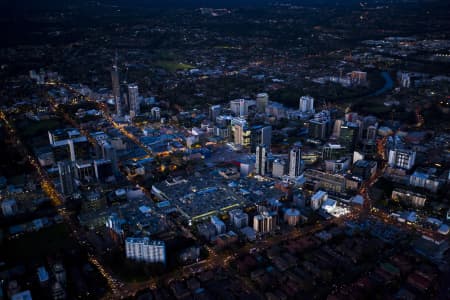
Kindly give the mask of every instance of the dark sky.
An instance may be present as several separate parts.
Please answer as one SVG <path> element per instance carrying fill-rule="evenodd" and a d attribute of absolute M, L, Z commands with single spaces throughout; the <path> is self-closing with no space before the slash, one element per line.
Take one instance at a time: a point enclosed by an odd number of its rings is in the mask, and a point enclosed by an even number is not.
<path fill-rule="evenodd" d="M 98 0 L 100 1 L 92 0 L 0 0 L 0 6 L 3 12 L 14 10 L 25 10 L 36 9 L 40 10 L 57 9 L 65 8 L 71 6 L 86 5 L 98 2 L 102 4 L 111 5 L 115 5 L 133 7 L 154 7 L 158 8 L 165 7 L 191 7 L 224 7 L 228 8 L 239 7 L 248 7 L 263 6 L 274 2 L 317 5 L 318 4 L 335 4 L 336 2 L 347 3 L 358 3 L 358 0 Z"/>

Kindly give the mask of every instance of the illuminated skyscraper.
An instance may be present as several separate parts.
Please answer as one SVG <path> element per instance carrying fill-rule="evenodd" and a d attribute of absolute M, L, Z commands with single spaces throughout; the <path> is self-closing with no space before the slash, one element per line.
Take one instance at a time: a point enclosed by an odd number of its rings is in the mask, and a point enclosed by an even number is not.
<path fill-rule="evenodd" d="M 118 59 L 117 50 L 116 53 L 113 66 L 112 67 L 111 73 L 112 83 L 112 88 L 113 96 L 115 101 L 116 109 L 116 114 L 121 117 L 122 113 L 121 101 L 120 92 L 119 71 L 118 70 Z"/>
<path fill-rule="evenodd" d="M 136 84 L 129 84 L 128 87 L 128 98 L 130 109 L 130 115 L 132 118 L 139 114 L 140 110 L 139 96 L 138 87 Z"/>
<path fill-rule="evenodd" d="M 292 179 L 293 178 L 300 176 L 301 174 L 303 164 L 302 163 L 302 151 L 301 146 L 297 145 L 291 149 L 289 156 L 289 175 Z"/>
<path fill-rule="evenodd" d="M 267 161 L 268 149 L 266 145 L 258 145 L 256 148 L 256 155 L 255 172 L 256 174 L 264 176 L 266 174 L 267 168 Z"/>

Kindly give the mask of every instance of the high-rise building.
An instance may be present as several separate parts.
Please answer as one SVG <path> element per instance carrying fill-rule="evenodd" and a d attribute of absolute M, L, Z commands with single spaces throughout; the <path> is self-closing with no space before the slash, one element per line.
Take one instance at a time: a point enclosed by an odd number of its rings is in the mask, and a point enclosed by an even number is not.
<path fill-rule="evenodd" d="M 112 91 L 115 103 L 116 109 L 116 114 L 119 116 L 123 115 L 122 114 L 122 109 L 120 93 L 119 71 L 118 68 L 118 58 L 117 51 L 115 57 L 111 72 L 112 86 Z"/>
<path fill-rule="evenodd" d="M 340 136 L 341 127 L 344 123 L 344 120 L 340 119 L 338 119 L 334 121 L 333 130 L 332 135 L 337 138 L 341 137 Z"/>
<path fill-rule="evenodd" d="M 416 152 L 411 150 L 403 150 L 398 149 L 394 150 L 390 150 L 389 153 L 389 158 L 388 163 L 390 167 L 400 168 L 403 169 L 410 170 L 414 165 L 416 156 Z"/>
<path fill-rule="evenodd" d="M 261 233 L 266 233 L 271 232 L 274 228 L 274 222 L 275 224 L 273 217 L 267 212 L 262 212 L 261 214 L 257 215 L 254 216 L 253 221 L 253 228 L 256 232 Z"/>
<path fill-rule="evenodd" d="M 300 211 L 296 209 L 292 208 L 288 209 L 287 209 L 284 215 L 284 220 L 291 226 L 295 226 L 299 223 L 300 219 Z"/>
<path fill-rule="evenodd" d="M 130 108 L 130 117 L 134 117 L 140 113 L 140 106 L 139 95 L 138 86 L 135 84 L 129 84 L 128 87 L 128 100 Z"/>
<path fill-rule="evenodd" d="M 59 141 L 56 143 L 51 145 L 52 152 L 53 156 L 55 162 L 66 160 L 70 160 L 71 158 L 71 150 L 68 143 L 61 143 L 61 141 Z"/>
<path fill-rule="evenodd" d="M 256 174 L 264 176 L 267 172 L 267 162 L 268 150 L 267 146 L 263 145 L 258 145 L 256 148 L 256 155 L 255 172 Z"/>
<path fill-rule="evenodd" d="M 303 166 L 302 157 L 302 151 L 301 146 L 297 145 L 290 150 L 289 159 L 289 175 L 292 179 L 293 178 L 300 176 L 302 171 Z"/>
<path fill-rule="evenodd" d="M 74 185 L 73 178 L 74 176 L 72 166 L 72 162 L 68 161 L 59 161 L 58 164 L 59 175 L 61 187 L 61 192 L 65 195 L 71 195 L 74 191 Z"/>
<path fill-rule="evenodd" d="M 324 145 L 322 153 L 322 159 L 325 160 L 336 160 L 342 157 L 346 154 L 347 151 L 345 147 L 339 144 L 334 144 L 328 143 Z"/>
<path fill-rule="evenodd" d="M 369 125 L 367 128 L 366 132 L 366 136 L 365 136 L 367 140 L 374 141 L 376 139 L 377 131 L 377 126 L 375 125 Z"/>
<path fill-rule="evenodd" d="M 68 140 L 69 147 L 72 161 L 82 160 L 86 160 L 90 158 L 90 152 L 89 154 L 90 146 L 88 139 L 84 136 L 82 136 L 77 138 Z"/>
<path fill-rule="evenodd" d="M 271 126 L 258 125 L 250 128 L 251 133 L 250 138 L 250 142 L 251 150 L 252 152 L 256 151 L 256 147 L 259 145 L 266 145 L 269 150 L 271 146 L 272 128 Z"/>
<path fill-rule="evenodd" d="M 300 112 L 305 113 L 314 113 L 314 98 L 313 98 L 310 96 L 302 96 L 299 101 L 299 108 Z"/>
<path fill-rule="evenodd" d="M 91 161 L 80 161 L 74 163 L 74 176 L 79 180 L 86 180 L 88 181 L 93 179 L 94 172 L 93 167 Z"/>
<path fill-rule="evenodd" d="M 347 124 L 341 125 L 340 130 L 339 142 L 347 149 L 347 151 L 352 153 L 355 149 L 358 138 L 359 132 L 359 127 L 356 123 L 350 122 L 345 123 Z"/>
<path fill-rule="evenodd" d="M 85 136 L 81 136 L 79 131 L 75 129 L 59 129 L 48 133 L 51 146 L 55 161 L 69 160 L 73 161 L 80 160 L 85 160 L 89 158 L 90 144 Z"/>
<path fill-rule="evenodd" d="M 258 113 L 265 113 L 266 108 L 268 104 L 269 99 L 269 95 L 266 93 L 258 93 L 256 99 L 256 108 Z"/>
<path fill-rule="evenodd" d="M 141 238 L 128 237 L 125 241 L 125 247 L 126 257 L 133 260 L 147 262 L 160 262 L 165 263 L 166 261 L 165 245 L 163 241 L 155 241 L 151 240 L 147 237 Z"/>
<path fill-rule="evenodd" d="M 242 117 L 248 115 L 248 101 L 247 101 L 244 99 L 238 99 L 230 101 L 230 108 L 234 115 L 240 117 Z"/>
<path fill-rule="evenodd" d="M 285 160 L 283 159 L 275 159 L 272 166 L 272 176 L 275 177 L 280 178 L 287 174 L 287 165 Z"/>
<path fill-rule="evenodd" d="M 313 138 L 314 139 L 322 140 L 326 139 L 327 135 L 327 126 L 328 122 L 315 120 L 314 119 L 309 121 L 308 131 L 309 137 Z"/>
<path fill-rule="evenodd" d="M 100 182 L 104 182 L 114 176 L 112 164 L 113 163 L 109 160 L 102 159 L 98 160 L 94 160 L 94 170 L 96 179 Z"/>
<path fill-rule="evenodd" d="M 234 142 L 236 145 L 240 145 L 244 147 L 246 147 L 250 145 L 250 140 L 251 132 L 248 127 L 246 120 L 241 118 L 233 118 L 231 121 L 231 128 Z"/>
<path fill-rule="evenodd" d="M 211 105 L 209 109 L 209 118 L 212 122 L 216 122 L 216 118 L 220 115 L 221 111 L 221 106 L 219 105 Z"/>
<path fill-rule="evenodd" d="M 118 173 L 118 169 L 117 154 L 116 149 L 108 142 L 104 142 L 101 144 L 102 152 L 102 158 L 110 161 L 112 166 L 113 171 L 116 175 Z"/>
<path fill-rule="evenodd" d="M 151 116 L 153 120 L 160 120 L 161 118 L 161 111 L 159 107 L 153 107 L 151 110 Z"/>

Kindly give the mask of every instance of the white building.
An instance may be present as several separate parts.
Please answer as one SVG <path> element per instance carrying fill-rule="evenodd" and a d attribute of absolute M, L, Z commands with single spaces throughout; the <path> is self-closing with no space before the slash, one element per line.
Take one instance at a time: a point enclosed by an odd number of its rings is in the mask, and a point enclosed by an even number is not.
<path fill-rule="evenodd" d="M 139 114 L 140 112 L 140 100 L 139 96 L 138 87 L 136 84 L 129 84 L 128 87 L 128 98 L 130 110 L 130 117 L 132 118 Z"/>
<path fill-rule="evenodd" d="M 261 233 L 267 233 L 273 230 L 274 226 L 274 221 L 273 217 L 268 214 L 267 212 L 263 212 L 262 214 L 256 215 L 254 216 L 253 221 L 253 228 L 256 232 Z"/>
<path fill-rule="evenodd" d="M 416 152 L 411 150 L 402 150 L 399 149 L 395 150 L 390 150 L 389 153 L 389 158 L 388 163 L 390 167 L 400 168 L 403 169 L 410 170 L 414 165 L 416 156 Z"/>
<path fill-rule="evenodd" d="M 291 226 L 295 226 L 299 223 L 300 219 L 300 211 L 296 209 L 292 208 L 291 208 L 287 210 L 286 211 L 284 215 L 284 220 Z"/>
<path fill-rule="evenodd" d="M 267 167 L 267 162 L 268 150 L 266 145 L 258 145 L 256 148 L 256 158 L 255 169 L 255 173 L 262 176 L 266 175 Z"/>
<path fill-rule="evenodd" d="M 305 113 L 314 113 L 314 98 L 313 98 L 310 96 L 302 96 L 299 101 L 299 108 L 300 112 Z"/>
<path fill-rule="evenodd" d="M 230 109 L 233 113 L 235 116 L 242 117 L 248 115 L 248 107 L 250 103 L 247 100 L 243 99 L 238 99 L 230 101 Z"/>
<path fill-rule="evenodd" d="M 319 190 L 311 197 L 311 208 L 314 210 L 316 210 L 320 208 L 324 202 L 328 199 L 328 195 L 325 191 Z"/>
<path fill-rule="evenodd" d="M 147 237 L 142 238 L 138 238 L 128 237 L 125 241 L 125 245 L 126 257 L 133 260 L 147 262 L 159 262 L 166 263 L 165 245 L 163 241 L 152 241 Z"/>

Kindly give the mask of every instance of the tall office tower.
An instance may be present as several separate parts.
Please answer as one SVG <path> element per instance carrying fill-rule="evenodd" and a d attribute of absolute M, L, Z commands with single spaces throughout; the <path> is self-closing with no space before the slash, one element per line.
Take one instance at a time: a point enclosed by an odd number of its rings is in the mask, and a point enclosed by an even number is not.
<path fill-rule="evenodd" d="M 358 138 L 359 131 L 359 127 L 356 123 L 350 122 L 345 123 L 347 124 L 341 125 L 340 132 L 339 140 L 342 145 L 346 148 L 348 152 L 352 153 L 355 149 Z"/>
<path fill-rule="evenodd" d="M 84 136 L 80 136 L 80 137 L 73 139 L 68 140 L 71 158 L 72 161 L 82 160 L 86 160 L 90 158 L 90 152 L 89 154 L 90 146 L 88 139 Z"/>
<path fill-rule="evenodd" d="M 267 168 L 267 163 L 268 149 L 266 145 L 258 145 L 256 148 L 256 155 L 255 172 L 256 174 L 264 176 L 266 174 Z"/>
<path fill-rule="evenodd" d="M 76 179 L 81 180 L 91 180 L 93 177 L 94 172 L 92 164 L 89 160 L 85 162 L 78 162 L 74 163 L 73 168 L 74 175 Z"/>
<path fill-rule="evenodd" d="M 137 261 L 150 262 L 159 262 L 166 263 L 165 246 L 164 241 L 155 241 L 151 240 L 147 237 L 142 238 L 138 238 L 128 237 L 125 241 L 126 257 Z"/>
<path fill-rule="evenodd" d="M 59 161 L 58 164 L 59 175 L 61 187 L 61 192 L 65 195 L 71 195 L 74 191 L 73 173 L 72 164 L 70 161 Z"/>
<path fill-rule="evenodd" d="M 230 108 L 232 112 L 233 112 L 235 116 L 242 117 L 248 115 L 248 101 L 247 101 L 244 99 L 238 99 L 230 101 Z"/>
<path fill-rule="evenodd" d="M 256 151 L 256 147 L 259 145 L 266 145 L 269 150 L 271 146 L 272 128 L 271 126 L 258 125 L 250 128 L 251 133 L 250 136 L 250 140 L 251 150 L 252 152 Z"/>
<path fill-rule="evenodd" d="M 102 155 L 103 159 L 108 160 L 111 162 L 113 172 L 116 174 L 117 174 L 119 170 L 118 169 L 117 154 L 116 150 L 110 143 L 106 142 L 104 142 L 101 147 L 102 147 Z"/>
<path fill-rule="evenodd" d="M 130 108 L 130 117 L 134 117 L 140 113 L 140 109 L 139 96 L 138 86 L 135 84 L 129 84 L 128 87 L 128 100 Z"/>
<path fill-rule="evenodd" d="M 112 88 L 113 96 L 115 101 L 116 109 L 116 114 L 119 116 L 123 115 L 122 114 L 122 110 L 120 92 L 119 72 L 118 67 L 118 59 L 117 50 L 116 52 L 114 62 L 111 72 L 112 84 Z"/>
<path fill-rule="evenodd" d="M 313 119 L 309 121 L 308 128 L 308 134 L 310 138 L 321 140 L 325 140 L 327 136 L 327 126 L 328 122 L 326 121 L 321 121 Z"/>
<path fill-rule="evenodd" d="M 211 105 L 209 109 L 209 118 L 212 122 L 216 122 L 216 118 L 220 115 L 221 110 L 221 106 L 219 105 Z"/>
<path fill-rule="evenodd" d="M 334 122 L 333 130 L 332 135 L 337 138 L 341 137 L 340 136 L 341 127 L 344 123 L 344 121 L 340 119 L 336 119 Z"/>
<path fill-rule="evenodd" d="M 302 151 L 301 146 L 297 145 L 290 150 L 289 159 L 289 175 L 292 179 L 301 175 L 303 165 L 302 160 Z"/>
<path fill-rule="evenodd" d="M 396 149 L 394 150 L 390 150 L 389 153 L 389 158 L 388 162 L 389 166 L 409 170 L 413 167 L 415 163 L 416 153 L 415 151 L 409 150 L 404 150 Z"/>
<path fill-rule="evenodd" d="M 258 93 L 256 99 L 256 108 L 258 113 L 265 113 L 266 108 L 268 104 L 269 99 L 269 95 L 266 93 Z"/>
<path fill-rule="evenodd" d="M 94 170 L 96 179 L 100 182 L 105 182 L 109 180 L 110 178 L 114 176 L 113 173 L 113 169 L 112 164 L 110 160 L 101 159 L 99 160 L 94 160 Z"/>
<path fill-rule="evenodd" d="M 299 101 L 299 108 L 300 112 L 305 113 L 314 113 L 314 98 L 313 98 L 310 96 L 302 96 Z"/>

